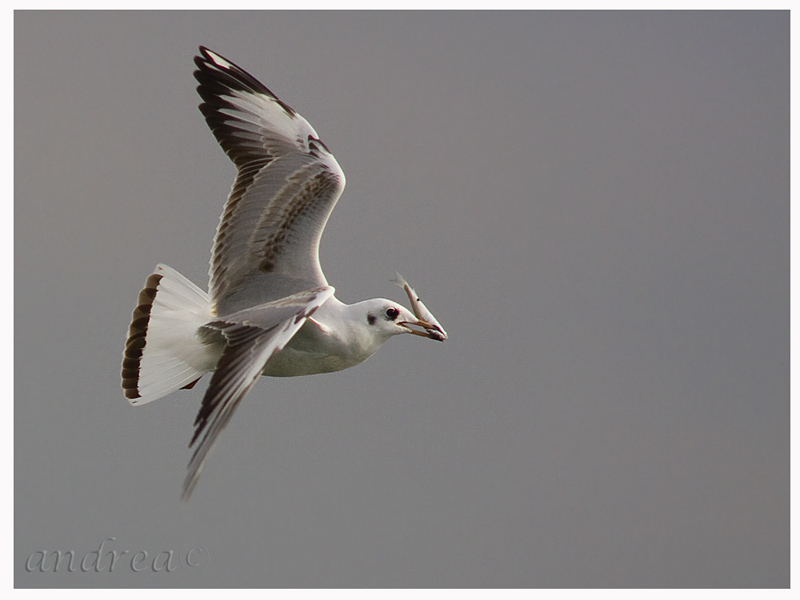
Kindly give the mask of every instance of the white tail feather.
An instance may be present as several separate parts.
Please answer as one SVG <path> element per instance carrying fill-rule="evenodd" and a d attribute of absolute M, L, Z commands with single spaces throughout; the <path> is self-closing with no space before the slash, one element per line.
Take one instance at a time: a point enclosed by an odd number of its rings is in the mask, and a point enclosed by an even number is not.
<path fill-rule="evenodd" d="M 189 387 L 205 373 L 213 369 L 217 358 L 212 348 L 201 342 L 197 335 L 197 328 L 214 318 L 212 307 L 207 294 L 175 270 L 161 263 L 149 277 L 139 296 L 139 304 L 134 311 L 125 349 L 122 367 L 122 386 L 131 404 L 136 405 L 148 403 L 184 387 Z"/>

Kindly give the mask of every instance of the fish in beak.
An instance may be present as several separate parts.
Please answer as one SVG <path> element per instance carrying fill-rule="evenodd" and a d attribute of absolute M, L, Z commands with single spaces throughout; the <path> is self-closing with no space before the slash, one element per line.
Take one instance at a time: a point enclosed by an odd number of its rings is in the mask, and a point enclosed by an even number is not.
<path fill-rule="evenodd" d="M 416 322 L 406 322 L 400 323 L 407 327 L 412 334 L 444 342 L 448 337 L 447 333 L 420 299 L 416 292 L 405 280 L 400 274 L 396 272 L 396 278 L 392 281 L 405 290 L 409 298 L 412 310 L 417 320 Z M 413 329 L 408 326 L 417 326 L 423 330 Z"/>

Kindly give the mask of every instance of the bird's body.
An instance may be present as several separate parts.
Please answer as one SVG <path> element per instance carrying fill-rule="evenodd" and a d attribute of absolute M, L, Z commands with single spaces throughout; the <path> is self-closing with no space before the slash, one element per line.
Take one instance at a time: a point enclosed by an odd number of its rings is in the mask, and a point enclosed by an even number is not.
<path fill-rule="evenodd" d="M 379 298 L 348 305 L 337 300 L 319 265 L 318 250 L 323 229 L 344 187 L 346 179 L 334 157 L 305 120 L 248 73 L 222 57 L 201 46 L 201 56 L 195 57 L 198 91 L 204 102 L 199 107 L 217 140 L 239 170 L 221 218 L 213 244 L 208 294 L 167 265 L 159 265 L 147 280 L 131 322 L 123 359 L 122 386 L 131 404 L 144 404 L 180 389 L 191 388 L 206 372 L 214 372 L 195 422 L 195 432 L 190 445 L 197 443 L 184 485 L 184 499 L 192 493 L 210 450 L 241 399 L 248 393 L 260 375 L 290 377 L 337 371 L 362 363 L 392 336 L 408 332 L 444 342 L 448 336 L 406 282 L 399 278 L 411 301 L 413 312 L 392 301 Z"/>
<path fill-rule="evenodd" d="M 359 364 L 374 354 L 391 335 L 377 336 L 372 333 L 366 319 L 359 323 L 358 316 L 366 311 L 366 303 L 374 303 L 376 311 L 390 304 L 388 300 L 375 300 L 349 305 L 341 302 L 333 295 L 309 318 L 281 352 L 274 357 L 267 365 L 263 374 L 270 376 L 287 377 L 339 371 Z"/>
<path fill-rule="evenodd" d="M 291 377 L 334 372 L 352 367 L 372 356 L 391 335 L 374 336 L 366 319 L 362 326 L 357 317 L 365 311 L 367 303 L 373 303 L 375 312 L 391 304 L 390 300 L 377 299 L 351 305 L 340 302 L 335 296 L 331 296 L 302 326 L 281 351 L 274 355 L 264 368 L 262 375 L 276 377 Z M 209 372 L 214 369 L 225 348 L 225 338 L 219 335 L 209 346 L 209 359 L 204 365 Z"/>

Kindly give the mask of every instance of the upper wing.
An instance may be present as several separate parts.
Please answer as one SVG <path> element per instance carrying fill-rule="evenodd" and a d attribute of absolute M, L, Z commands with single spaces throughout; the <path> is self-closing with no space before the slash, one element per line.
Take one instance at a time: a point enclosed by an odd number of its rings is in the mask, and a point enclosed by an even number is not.
<path fill-rule="evenodd" d="M 282 349 L 302 326 L 307 318 L 334 294 L 334 287 L 324 287 L 295 294 L 283 299 L 236 313 L 218 321 L 213 321 L 203 326 L 202 330 L 209 335 L 220 334 L 224 337 L 226 345 L 207 390 L 195 421 L 195 431 L 189 447 L 199 441 L 190 461 L 182 495 L 184 501 L 189 498 L 198 480 L 207 457 L 222 429 L 226 426 L 239 402 L 252 388 L 271 357 Z"/>
<path fill-rule="evenodd" d="M 328 285 L 319 264 L 318 249 L 323 229 L 345 185 L 344 174 L 333 156 L 307 121 L 244 70 L 210 50 L 200 46 L 201 56 L 195 57 L 197 90 L 203 101 L 199 108 L 219 143 L 239 170 L 218 227 L 212 252 L 209 292 L 220 314 L 261 303 L 300 290 Z M 252 285 L 265 276 L 272 276 L 269 285 Z"/>

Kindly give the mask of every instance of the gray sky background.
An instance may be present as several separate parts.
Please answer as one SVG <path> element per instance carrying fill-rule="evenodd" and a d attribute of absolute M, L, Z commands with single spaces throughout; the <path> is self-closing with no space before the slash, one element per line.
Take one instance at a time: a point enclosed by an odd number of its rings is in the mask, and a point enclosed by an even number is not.
<path fill-rule="evenodd" d="M 789 580 L 789 12 L 599 13 L 17 12 L 15 16 L 15 585 L 19 587 L 385 587 L 785 587 Z M 129 407 L 119 386 L 121 351 L 139 289 L 157 262 L 166 262 L 205 288 L 211 240 L 235 171 L 198 112 L 192 58 L 202 43 L 241 65 L 307 118 L 338 158 L 349 182 L 323 238 L 322 265 L 342 301 L 404 296 L 390 281 L 396 268 L 413 284 L 452 337 L 444 345 L 408 336 L 391 341 L 366 363 L 343 373 L 258 382 L 223 434 L 188 507 L 179 502 L 193 420 L 207 383 L 143 407 Z M 108 538 L 103 551 L 123 553 L 114 571 L 41 573 L 24 568 L 34 552 L 73 551 L 82 559 Z M 131 571 L 132 554 L 186 553 L 202 544 L 208 563 L 167 572 Z"/>

